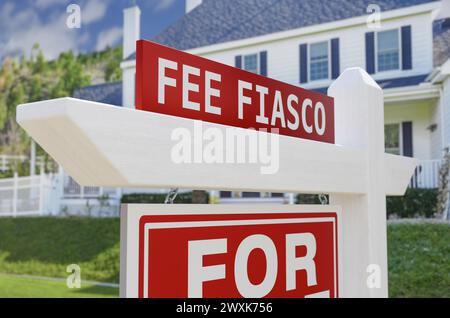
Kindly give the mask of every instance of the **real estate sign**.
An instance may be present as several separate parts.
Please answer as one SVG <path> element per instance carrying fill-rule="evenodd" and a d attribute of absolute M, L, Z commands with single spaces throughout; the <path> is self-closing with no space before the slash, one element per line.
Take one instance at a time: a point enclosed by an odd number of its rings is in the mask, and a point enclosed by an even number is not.
<path fill-rule="evenodd" d="M 276 130 L 283 135 L 330 143 L 334 143 L 334 105 L 331 97 L 236 68 L 141 39 L 137 44 L 136 69 L 136 108 L 142 110 L 244 128 L 265 129 L 270 132 Z"/>
<path fill-rule="evenodd" d="M 241 205 L 127 205 L 121 212 L 121 295 L 127 297 L 175 298 L 194 297 L 211 297 L 216 298 L 239 297 L 339 297 L 339 248 L 340 226 L 339 222 L 340 208 L 331 206 Z"/>
<path fill-rule="evenodd" d="M 121 295 L 128 297 L 381 297 L 387 297 L 386 195 L 403 195 L 417 163 L 415 159 L 386 154 L 384 150 L 383 92 L 374 80 L 361 68 L 346 69 L 327 89 L 330 97 L 152 43 L 138 41 L 136 110 L 69 98 L 65 98 L 20 105 L 17 109 L 17 122 L 82 186 L 206 189 L 235 191 L 311 193 L 327 193 L 331 205 L 301 206 L 143 205 L 127 205 L 122 212 L 121 229 Z M 280 141 L 277 149 L 277 169 L 267 175 L 251 163 L 193 161 L 181 164 L 173 159 L 173 132 L 182 129 L 189 132 L 201 119 L 210 132 L 226 137 L 226 130 L 244 132 L 255 137 L 268 137 L 267 131 L 280 133 L 269 136 Z M 226 153 L 226 143 L 218 143 L 217 152 Z"/>

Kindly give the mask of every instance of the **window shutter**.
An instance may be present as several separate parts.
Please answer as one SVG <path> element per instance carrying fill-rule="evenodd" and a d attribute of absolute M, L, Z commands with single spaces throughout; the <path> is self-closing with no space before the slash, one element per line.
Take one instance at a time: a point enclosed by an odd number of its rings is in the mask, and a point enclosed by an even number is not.
<path fill-rule="evenodd" d="M 267 51 L 264 51 L 260 52 L 260 75 L 265 76 L 267 76 L 268 73 L 267 68 Z"/>
<path fill-rule="evenodd" d="M 375 36 L 374 32 L 369 32 L 365 34 L 366 55 L 366 71 L 370 74 L 374 74 L 375 72 Z"/>
<path fill-rule="evenodd" d="M 299 69 L 300 75 L 300 83 L 305 83 L 309 80 L 307 79 L 308 69 L 308 65 L 307 48 L 307 44 L 301 44 L 300 47 L 299 62 L 300 60 L 300 71 Z"/>
<path fill-rule="evenodd" d="M 401 32 L 402 54 L 402 69 L 404 70 L 408 70 L 412 69 L 412 47 L 411 30 L 411 26 L 405 26 L 401 28 Z"/>
<path fill-rule="evenodd" d="M 331 71 L 332 79 L 336 79 L 339 75 L 340 73 L 340 69 L 339 42 L 339 38 L 335 38 L 331 40 Z"/>
<path fill-rule="evenodd" d="M 402 125 L 402 133 L 403 145 L 402 149 L 403 151 L 402 155 L 408 157 L 413 157 L 413 150 L 412 129 L 412 122 L 403 122 Z"/>
<path fill-rule="evenodd" d="M 242 68 L 242 56 L 240 55 L 236 56 L 235 57 L 235 67 L 238 68 Z"/>

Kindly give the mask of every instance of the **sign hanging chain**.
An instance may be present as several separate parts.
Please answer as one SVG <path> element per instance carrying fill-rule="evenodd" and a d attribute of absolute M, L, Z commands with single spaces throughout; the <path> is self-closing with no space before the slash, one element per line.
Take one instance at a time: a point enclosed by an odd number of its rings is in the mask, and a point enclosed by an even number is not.
<path fill-rule="evenodd" d="M 164 204 L 173 204 L 175 199 L 178 194 L 179 188 L 171 188 L 166 196 Z"/>
<path fill-rule="evenodd" d="M 326 195 L 322 193 L 323 194 L 320 194 L 318 195 L 320 203 L 323 205 L 327 205 L 328 204 L 328 200 Z"/>

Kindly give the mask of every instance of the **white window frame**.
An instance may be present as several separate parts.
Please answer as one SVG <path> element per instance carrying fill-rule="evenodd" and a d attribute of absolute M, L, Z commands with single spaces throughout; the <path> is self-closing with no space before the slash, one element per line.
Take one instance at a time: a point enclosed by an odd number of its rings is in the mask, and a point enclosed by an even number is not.
<path fill-rule="evenodd" d="M 327 81 L 331 79 L 331 66 L 332 68 L 331 61 L 331 41 L 329 40 L 323 40 L 325 41 L 320 41 L 316 42 L 308 43 L 307 48 L 307 54 L 308 58 L 307 65 L 307 73 L 308 82 L 316 82 Z M 311 77 L 311 45 L 317 44 L 321 44 L 322 43 L 327 43 L 328 57 L 328 77 L 326 78 L 312 80 Z"/>
<path fill-rule="evenodd" d="M 403 156 L 403 127 L 402 122 L 394 122 L 390 123 L 386 123 L 384 124 L 384 128 L 388 125 L 397 125 L 399 128 L 399 154 L 397 155 Z M 386 144 L 386 140 L 384 140 L 385 145 Z M 386 152 L 386 147 L 385 150 Z M 386 136 L 385 137 L 386 139 Z"/>
<path fill-rule="evenodd" d="M 242 69 L 246 71 L 251 72 L 251 71 L 245 69 L 245 57 L 247 56 L 251 56 L 255 55 L 256 57 L 256 70 L 257 70 L 255 74 L 261 75 L 260 74 L 260 60 L 259 53 L 248 53 L 250 54 L 246 54 L 242 55 Z"/>
<path fill-rule="evenodd" d="M 374 38 L 375 44 L 374 42 L 375 50 L 375 67 L 376 73 L 394 72 L 403 70 L 402 69 L 402 62 L 403 64 L 402 57 L 402 43 L 401 28 L 391 28 L 393 29 L 389 29 L 375 32 L 375 40 Z M 399 61 L 399 65 L 397 69 L 393 69 L 380 71 L 379 69 L 378 56 L 378 36 L 380 32 L 394 31 L 392 30 L 396 30 L 398 34 L 398 45 Z"/>

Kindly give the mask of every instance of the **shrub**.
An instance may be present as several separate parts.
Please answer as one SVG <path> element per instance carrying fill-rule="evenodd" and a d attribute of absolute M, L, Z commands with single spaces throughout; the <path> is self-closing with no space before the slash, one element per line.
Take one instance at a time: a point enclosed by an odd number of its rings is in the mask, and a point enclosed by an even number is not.
<path fill-rule="evenodd" d="M 131 194 L 126 194 L 122 196 L 121 203 L 164 203 L 166 197 L 166 193 L 133 193 Z M 178 193 L 175 199 L 174 203 L 179 203 L 188 204 L 192 203 L 192 192 L 188 192 L 184 193 Z"/>
<path fill-rule="evenodd" d="M 434 216 L 436 212 L 436 208 L 438 192 L 438 189 L 422 189 L 408 188 L 404 196 L 389 196 L 386 198 L 387 212 L 388 217 L 412 218 L 417 217 L 422 217 L 429 218 Z M 298 194 L 296 204 L 321 204 L 318 195 L 312 194 Z"/>
<path fill-rule="evenodd" d="M 438 191 L 437 189 L 419 189 L 409 188 L 406 192 L 404 196 L 396 197 L 387 197 L 386 201 L 388 217 L 396 216 L 402 218 L 425 217 L 433 217 L 436 212 L 436 208 Z"/>
<path fill-rule="evenodd" d="M 298 194 L 296 198 L 296 204 L 317 204 L 317 205 L 321 204 L 318 194 Z M 328 194 L 327 197 L 327 202 L 329 199 Z"/>

